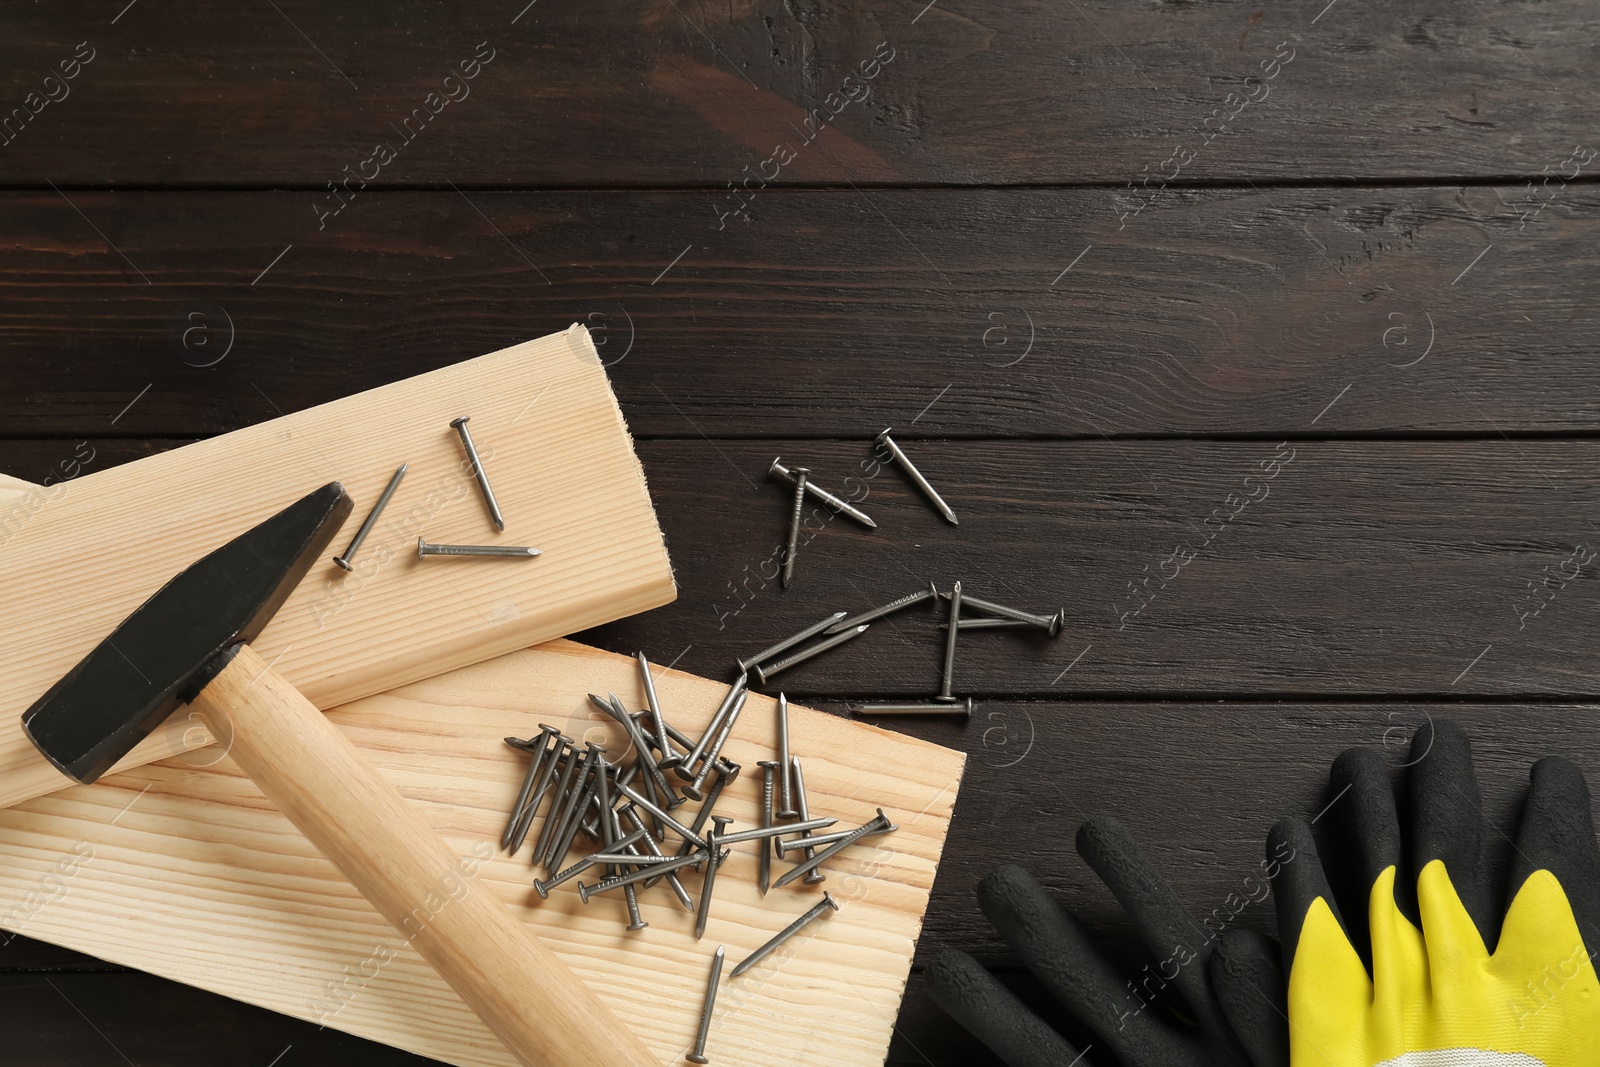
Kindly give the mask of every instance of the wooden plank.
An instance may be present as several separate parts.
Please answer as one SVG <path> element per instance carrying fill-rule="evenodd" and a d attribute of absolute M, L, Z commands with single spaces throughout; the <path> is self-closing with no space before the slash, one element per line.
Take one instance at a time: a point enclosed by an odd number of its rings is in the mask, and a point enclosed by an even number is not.
<path fill-rule="evenodd" d="M 400 461 L 412 470 L 351 575 L 325 564 L 293 593 L 253 646 L 316 704 L 327 707 L 669 601 L 674 592 L 670 568 L 639 466 L 604 372 L 582 326 L 370 392 L 52 486 L 37 510 L 9 511 L 0 575 L 8 600 L 0 622 L 0 655 L 15 666 L 0 681 L 0 804 L 68 785 L 21 732 L 19 714 L 155 590 L 192 561 L 326 481 L 342 479 L 360 506 L 370 504 Z M 434 566 L 414 559 L 417 535 L 441 542 L 496 540 L 449 419 L 470 413 L 509 522 L 505 543 L 536 543 L 546 554 L 534 563 L 512 566 Z M 182 751 L 187 721 L 178 716 L 123 760 L 130 767 Z"/>
<path fill-rule="evenodd" d="M 508 1065 L 511 1057 L 462 1003 L 215 747 L 20 804 L 0 813 L 0 899 L 10 901 L 0 926 L 461 1066 Z M 640 898 L 650 929 L 628 935 L 620 901 L 602 897 L 586 909 L 570 889 L 554 891 L 546 903 L 530 891 L 527 859 L 496 856 L 494 848 L 522 774 L 524 762 L 498 740 L 548 722 L 575 736 L 625 748 L 583 696 L 592 689 L 639 699 L 632 660 L 558 640 L 343 706 L 329 714 L 463 855 L 482 861 L 475 874 L 532 923 L 573 969 L 639 1029 L 666 1062 L 680 1058 L 692 1039 L 707 958 L 719 942 L 736 963 L 820 897 L 817 889 L 799 884 L 759 896 L 753 846 L 739 847 L 720 875 L 707 938 L 695 941 L 692 918 L 661 888 Z M 830 1064 L 881 1064 L 953 810 L 964 756 L 914 739 L 795 706 L 791 721 L 794 752 L 804 758 L 811 809 L 855 826 L 883 807 L 901 827 L 831 864 L 827 884 L 842 908 L 763 967 L 725 983 L 710 1044 L 716 1058 L 751 1065 L 789 1063 L 795 1046 L 826 1048 Z M 774 753 L 773 701 L 754 697 L 725 753 L 747 768 L 717 805 L 743 825 L 755 823 L 760 784 L 755 762 Z M 691 734 L 701 731 L 724 691 L 720 683 L 666 670 L 656 685 L 671 719 Z M 343 999 L 324 988 L 357 975 Z"/>
<path fill-rule="evenodd" d="M 278 1057 L 282 1067 L 425 1067 L 436 1062 L 394 1049 L 142 973 L 126 972 L 94 974 L 0 976 L 0 1014 L 7 1023 L 7 1051 L 13 1062 L 33 1067 L 74 1067 L 127 1062 L 155 1066 L 227 1063 L 269 1065 Z"/>
<path fill-rule="evenodd" d="M 477 3 L 403 12 L 373 2 L 330 10 L 293 0 L 239 12 L 197 31 L 184 9 L 152 6 L 88 19 L 47 9 L 8 12 L 3 51 L 7 111 L 38 95 L 8 131 L 6 178 L 33 183 L 299 183 L 319 191 L 348 174 L 377 183 L 616 184 L 771 182 L 1117 182 L 1170 172 L 1176 145 L 1192 151 L 1178 173 L 1186 180 L 1536 174 L 1592 135 L 1584 98 L 1598 16 L 1580 0 L 1506 0 L 1482 11 L 1443 0 L 1418 0 L 1398 19 L 1384 8 L 1310 2 L 1263 7 L 1236 3 L 1131 8 L 1103 0 L 1073 6 L 981 0 L 954 6 L 796 5 L 764 0 L 728 7 L 642 3 L 588 8 Z M 82 42 L 93 57 L 71 82 L 43 82 Z M 604 57 L 579 43 L 604 40 Z"/>
<path fill-rule="evenodd" d="M 1364 697 L 1588 697 L 1600 691 L 1600 676 L 1585 637 L 1600 627 L 1595 568 L 1577 548 L 1600 549 L 1592 510 L 1600 452 L 1597 441 L 1294 442 L 1295 458 L 1266 488 L 1268 497 L 1246 506 L 1163 588 L 1176 546 L 1201 547 L 1205 520 L 1262 488 L 1242 480 L 1277 451 L 1275 442 L 1138 442 L 916 441 L 907 447 L 963 517 L 959 528 L 944 523 L 897 470 L 871 476 L 869 441 L 648 441 L 638 447 L 675 561 L 682 596 L 671 606 L 586 632 L 580 639 L 621 653 L 648 646 L 700 675 L 719 677 L 738 659 L 834 610 L 862 610 L 915 588 L 925 579 L 963 578 L 969 590 L 1043 611 L 1065 609 L 1066 628 L 1055 641 L 992 633 L 961 642 L 956 686 L 977 696 Z M 814 702 L 853 696 L 914 697 L 937 687 L 942 646 L 937 619 L 919 610 L 876 625 L 861 640 L 777 677 L 784 687 Z M 815 516 L 792 589 L 780 592 L 770 562 L 786 530 L 785 494 L 762 476 L 774 453 L 811 465 L 822 484 L 860 493 L 879 530 Z M 46 471 L 75 441 L 8 445 L 20 471 Z M 1139 604 L 1127 585 L 1148 578 L 1155 597 L 1143 611 L 1121 620 Z M 115 462 L 120 443 L 96 440 L 97 463 Z"/>
<path fill-rule="evenodd" d="M 961 640 L 955 691 L 979 696 L 1368 696 L 1590 696 L 1600 692 L 1600 673 L 1587 636 L 1600 629 L 1594 509 L 1600 448 L 1594 441 L 1297 442 L 1280 450 L 1277 442 L 915 442 L 908 451 L 962 518 L 959 528 L 945 523 L 893 467 L 874 472 L 870 440 L 850 442 L 781 441 L 651 442 L 642 450 L 677 562 L 682 598 L 645 619 L 619 621 L 579 638 L 622 651 L 643 641 L 684 653 L 685 668 L 710 674 L 833 610 L 865 610 L 933 581 L 1042 612 L 1065 611 L 1063 633 L 1056 640 L 993 632 Z M 862 638 L 778 676 L 776 683 L 809 699 L 931 695 L 938 687 L 943 645 L 937 615 L 915 608 L 873 627 Z M 786 493 L 761 478 L 774 453 L 810 466 L 821 484 L 856 493 L 880 527 L 872 532 L 823 511 L 810 518 L 793 585 L 780 591 L 772 561 L 786 529 Z M 1293 457 L 1270 479 L 1261 467 L 1280 455 Z"/>
<path fill-rule="evenodd" d="M 791 191 L 767 197 L 751 217 L 718 230 L 711 192 L 486 194 L 372 193 L 318 233 L 302 192 L 74 194 L 72 205 L 51 193 L 0 195 L 0 277 L 14 280 L 4 312 L 9 351 L 0 371 L 0 436 L 209 436 L 432 369 L 580 320 L 592 328 L 633 430 L 644 436 L 862 436 L 893 422 L 911 435 L 1063 437 L 1213 435 L 1591 433 L 1600 423 L 1600 320 L 1572 273 L 1593 269 L 1600 240 L 1600 190 L 1575 183 L 1539 214 L 1525 218 L 1524 188 L 1262 189 L 1173 192 L 1120 229 L 1116 190 Z M 76 204 L 154 284 L 148 285 L 87 225 Z"/>

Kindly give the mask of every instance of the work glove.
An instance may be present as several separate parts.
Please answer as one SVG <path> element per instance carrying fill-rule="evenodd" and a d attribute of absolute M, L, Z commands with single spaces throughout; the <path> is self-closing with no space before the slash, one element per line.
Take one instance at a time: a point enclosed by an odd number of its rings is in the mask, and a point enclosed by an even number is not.
<path fill-rule="evenodd" d="M 1334 832 L 1345 866 L 1320 861 L 1309 824 L 1295 819 L 1278 823 L 1269 837 L 1268 854 L 1297 857 L 1279 866 L 1273 887 L 1288 983 L 1291 1064 L 1298 1067 L 1587 1067 L 1600 1063 L 1600 992 L 1589 946 L 1600 946 L 1600 863 L 1584 775 L 1573 764 L 1554 756 L 1535 763 L 1503 893 L 1486 855 L 1486 831 L 1468 738 L 1457 724 L 1441 721 L 1416 731 L 1398 806 L 1388 765 L 1374 749 L 1347 750 L 1334 764 L 1324 827 Z M 1341 912 L 1329 878 L 1350 890 L 1351 907 Z"/>
<path fill-rule="evenodd" d="M 977 891 L 986 917 L 1056 1000 L 1096 1037 L 1081 1052 L 966 953 L 948 949 L 935 957 L 925 971 L 932 999 L 1012 1067 L 1090 1067 L 1115 1061 L 1126 1067 L 1288 1067 L 1284 1009 L 1284 979 L 1277 946 L 1264 935 L 1223 929 L 1232 915 L 1217 922 L 1197 923 L 1120 823 L 1111 816 L 1095 815 L 1078 828 L 1077 850 L 1121 904 L 1152 956 L 1147 966 L 1118 966 L 1094 945 L 1082 925 L 1021 867 L 1003 865 L 984 878 Z M 1280 873 L 1271 859 L 1262 871 L 1269 878 Z M 1259 882 L 1264 901 L 1267 881 Z"/>

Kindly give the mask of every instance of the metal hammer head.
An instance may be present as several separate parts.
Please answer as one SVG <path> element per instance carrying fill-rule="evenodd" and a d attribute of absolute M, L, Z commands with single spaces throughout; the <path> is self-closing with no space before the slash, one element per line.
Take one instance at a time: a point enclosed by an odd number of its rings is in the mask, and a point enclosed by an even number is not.
<path fill-rule="evenodd" d="M 326 547 L 353 506 L 339 482 L 327 484 L 191 565 L 161 588 L 23 714 L 23 728 L 33 743 L 59 770 L 81 783 L 95 781 L 179 707 L 200 691 L 231 657 L 227 653 L 257 636 Z"/>

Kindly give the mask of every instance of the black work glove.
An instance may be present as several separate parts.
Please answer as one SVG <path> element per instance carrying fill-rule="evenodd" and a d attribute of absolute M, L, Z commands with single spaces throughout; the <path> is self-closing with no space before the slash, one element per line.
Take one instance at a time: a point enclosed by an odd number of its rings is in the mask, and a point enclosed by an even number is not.
<path fill-rule="evenodd" d="M 1284 1006 L 1284 979 L 1276 944 L 1262 935 L 1239 931 L 1219 934 L 1196 922 L 1120 823 L 1108 815 L 1095 815 L 1078 828 L 1078 851 L 1119 901 L 1155 960 L 1135 992 L 1128 981 L 1139 968 L 1114 965 L 1090 940 L 1082 925 L 1021 867 L 1001 866 L 981 881 L 977 894 L 984 914 L 1051 994 L 1098 1039 L 1081 1053 L 966 953 L 950 949 L 934 957 L 927 970 L 931 998 L 1012 1067 L 1092 1067 L 1101 1043 L 1126 1067 L 1286 1067 L 1289 1061 Z M 1182 998 L 1181 1017 L 1148 1000 L 1167 982 Z"/>

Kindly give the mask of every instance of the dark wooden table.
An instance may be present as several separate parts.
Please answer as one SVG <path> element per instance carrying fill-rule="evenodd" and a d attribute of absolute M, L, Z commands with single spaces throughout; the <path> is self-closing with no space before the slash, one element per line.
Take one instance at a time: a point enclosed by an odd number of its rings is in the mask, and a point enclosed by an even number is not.
<path fill-rule="evenodd" d="M 1059 639 L 974 634 L 961 649 L 957 687 L 980 702 L 974 721 L 900 724 L 972 756 L 918 955 L 957 945 L 1017 977 L 971 897 L 976 879 L 1002 860 L 1025 862 L 1137 967 L 1125 920 L 1073 851 L 1074 826 L 1092 809 L 1120 813 L 1199 913 L 1221 906 L 1254 869 L 1270 822 L 1321 806 L 1326 763 L 1346 745 L 1393 745 L 1428 715 L 1458 716 L 1474 731 L 1491 817 L 1513 812 L 1531 759 L 1558 750 L 1600 768 L 1595 721 L 1600 390 L 1594 65 L 1600 10 L 1581 0 L 1121 4 L 1109 2 L 749 3 L 193 4 L 113 0 L 76 7 L 9 2 L 0 9 L 0 421 L 5 473 L 36 480 L 96 470 L 584 322 L 594 331 L 638 443 L 682 585 L 677 604 L 579 637 L 708 674 L 829 610 L 863 608 L 932 580 L 1067 616 Z M 6 1062 L 30 1065 L 391 1065 L 420 1059 L 19 938 L 0 951 L 0 1025 Z M 916 615 L 786 677 L 791 696 L 837 711 L 846 698 L 926 696 L 937 684 L 939 630 Z M 794 587 L 781 593 L 764 565 L 783 531 L 785 495 L 762 476 L 778 453 L 838 488 L 853 474 L 880 529 L 834 521 L 805 548 Z M 991 1062 L 929 1003 L 914 972 L 890 1060 L 905 1065 Z M 947 526 L 894 470 L 864 477 L 872 436 L 889 423 L 962 516 Z M 1268 908 L 1253 906 L 1238 921 L 1269 930 Z"/>

